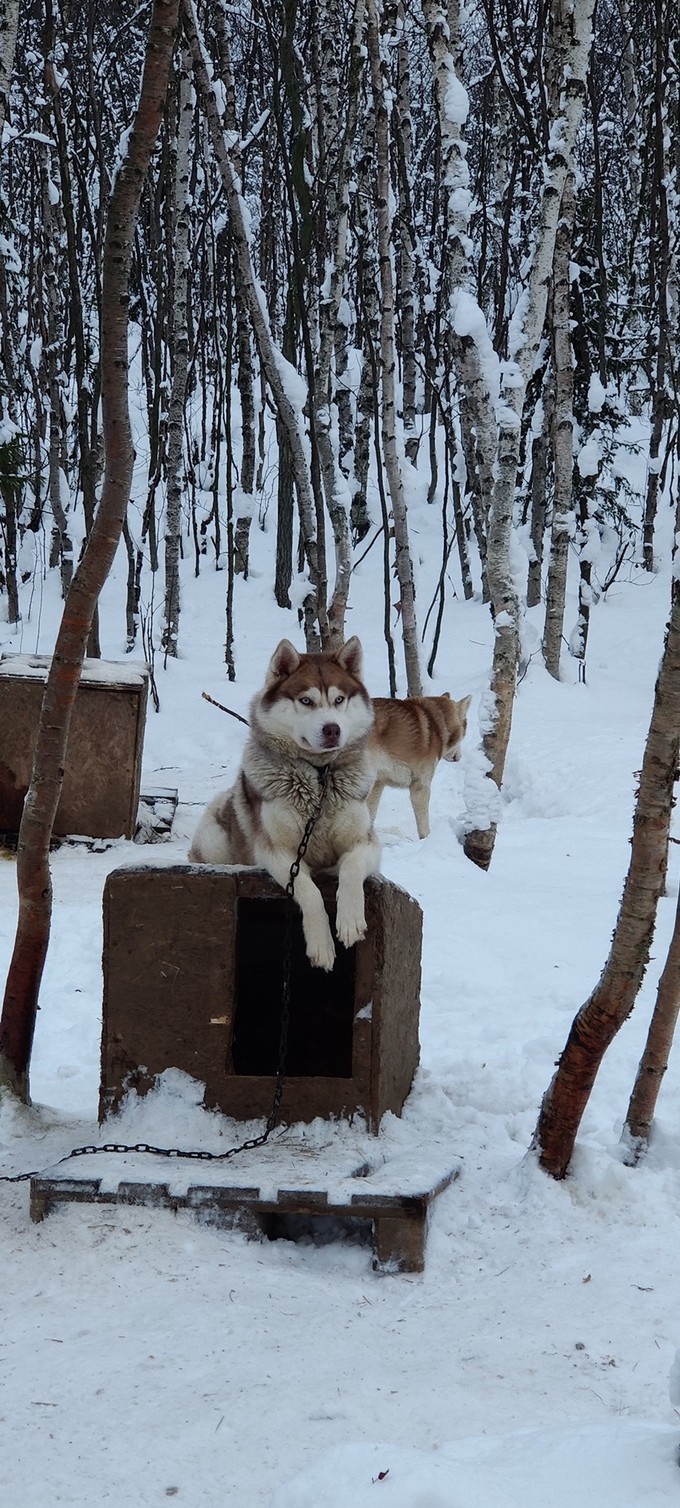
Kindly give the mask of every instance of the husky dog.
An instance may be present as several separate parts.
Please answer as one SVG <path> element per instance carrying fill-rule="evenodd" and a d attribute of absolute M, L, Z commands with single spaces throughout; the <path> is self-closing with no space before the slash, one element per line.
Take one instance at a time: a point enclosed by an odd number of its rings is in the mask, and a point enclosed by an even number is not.
<path fill-rule="evenodd" d="M 457 701 L 446 694 L 402 699 L 373 698 L 374 722 L 369 741 L 369 751 L 374 771 L 374 784 L 368 799 L 369 810 L 374 820 L 384 786 L 408 788 L 420 839 L 429 836 L 429 802 L 432 779 L 439 760 L 454 761 L 460 760 L 460 745 L 465 734 L 471 695 Z"/>
<path fill-rule="evenodd" d="M 250 703 L 250 733 L 235 786 L 215 797 L 202 816 L 190 848 L 189 860 L 206 864 L 240 864 L 264 867 L 283 888 L 288 884 L 308 820 L 319 811 L 294 887 L 294 897 L 301 909 L 306 951 L 312 964 L 328 971 L 334 967 L 335 947 L 323 899 L 312 875 L 330 870 L 338 875 L 336 929 L 339 942 L 349 948 L 365 935 L 364 880 L 379 868 L 380 851 L 366 800 L 373 780 L 366 746 L 373 720 L 371 701 L 361 679 L 362 647 L 354 636 L 339 651 L 300 655 L 287 639 L 281 641 L 270 662 L 263 690 Z M 324 769 L 328 769 L 327 787 L 319 808 Z"/>

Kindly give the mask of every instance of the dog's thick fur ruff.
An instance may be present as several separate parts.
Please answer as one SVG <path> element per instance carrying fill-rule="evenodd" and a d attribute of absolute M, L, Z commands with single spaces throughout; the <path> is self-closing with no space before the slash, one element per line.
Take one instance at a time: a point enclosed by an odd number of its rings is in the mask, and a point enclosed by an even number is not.
<path fill-rule="evenodd" d="M 201 818 L 189 852 L 189 861 L 206 864 L 239 864 L 263 867 L 285 889 L 308 820 L 319 806 L 323 767 L 329 770 L 327 790 L 293 889 L 300 908 L 307 953 L 313 965 L 331 971 L 335 957 L 334 943 L 321 892 L 311 876 L 322 871 L 338 872 L 336 927 L 338 941 L 349 948 L 365 935 L 364 880 L 379 869 L 380 852 L 367 802 L 373 778 L 366 748 L 373 718 L 370 699 L 361 679 L 362 649 L 355 636 L 339 651 L 300 656 L 291 643 L 283 639 L 271 659 L 264 688 L 250 705 L 250 734 L 244 753 L 241 770 L 232 789 L 215 797 Z"/>
<path fill-rule="evenodd" d="M 470 696 L 457 701 L 446 694 L 401 699 L 373 698 L 374 723 L 369 740 L 369 754 L 373 764 L 374 784 L 369 796 L 369 810 L 374 821 L 384 786 L 408 788 L 419 837 L 424 839 L 430 833 L 429 808 L 431 784 L 436 767 L 441 760 L 456 761 L 460 758 L 460 746 L 466 731 Z"/>

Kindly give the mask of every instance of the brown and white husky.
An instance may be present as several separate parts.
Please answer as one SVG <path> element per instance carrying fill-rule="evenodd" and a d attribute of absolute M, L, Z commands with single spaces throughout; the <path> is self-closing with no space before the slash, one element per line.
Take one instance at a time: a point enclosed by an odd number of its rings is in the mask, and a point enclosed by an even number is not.
<path fill-rule="evenodd" d="M 367 802 L 374 820 L 384 786 L 408 788 L 419 837 L 424 839 L 429 833 L 429 803 L 432 778 L 440 760 L 455 761 L 460 760 L 460 746 L 466 730 L 471 695 L 457 701 L 447 693 L 437 696 L 426 696 L 403 699 L 373 698 L 374 722 L 369 741 L 369 752 L 374 766 L 374 784 Z"/>
<path fill-rule="evenodd" d="M 354 636 L 339 651 L 300 655 L 288 640 L 282 640 L 270 661 L 263 690 L 250 702 L 250 733 L 235 786 L 215 797 L 202 816 L 189 851 L 189 861 L 207 864 L 242 864 L 263 867 L 285 889 L 308 821 L 319 806 L 323 768 L 328 767 L 327 788 L 293 890 L 301 910 L 306 949 L 311 963 L 328 971 L 334 967 L 335 947 L 323 899 L 312 876 L 324 870 L 338 873 L 336 929 L 338 941 L 349 948 L 365 935 L 364 880 L 379 868 L 380 852 L 367 802 L 373 777 L 366 747 L 373 720 L 372 704 L 362 680 L 362 647 Z"/>

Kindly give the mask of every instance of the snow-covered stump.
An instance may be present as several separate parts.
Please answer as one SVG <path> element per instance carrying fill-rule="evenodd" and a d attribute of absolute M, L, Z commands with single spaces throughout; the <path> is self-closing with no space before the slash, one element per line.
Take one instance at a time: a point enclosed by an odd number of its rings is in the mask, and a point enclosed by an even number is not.
<path fill-rule="evenodd" d="M 76 697 L 68 743 L 63 785 L 54 825 L 55 836 L 79 835 L 97 838 L 134 837 L 137 822 L 149 677 L 147 665 L 101 661 L 86 659 Z M 0 834 L 17 834 L 20 825 L 25 796 L 30 783 L 37 732 L 50 656 L 12 655 L 0 659 Z"/>
<path fill-rule="evenodd" d="M 108 876 L 104 893 L 104 984 L 100 1121 L 116 1110 L 129 1090 L 143 1095 L 168 1068 L 182 1069 L 205 1086 L 204 1105 L 241 1121 L 267 1117 L 272 1107 L 278 1063 L 288 909 L 291 913 L 290 1018 L 280 1119 L 285 1123 L 363 1116 L 370 1131 L 377 1131 L 387 1110 L 400 1115 L 418 1062 L 422 924 L 421 908 L 404 890 L 379 876 L 365 882 L 367 937 L 353 949 L 339 948 L 332 973 L 312 967 L 306 956 L 298 911 L 266 873 L 250 867 L 169 866 L 120 869 Z M 326 907 L 334 920 L 336 881 L 321 880 Z"/>

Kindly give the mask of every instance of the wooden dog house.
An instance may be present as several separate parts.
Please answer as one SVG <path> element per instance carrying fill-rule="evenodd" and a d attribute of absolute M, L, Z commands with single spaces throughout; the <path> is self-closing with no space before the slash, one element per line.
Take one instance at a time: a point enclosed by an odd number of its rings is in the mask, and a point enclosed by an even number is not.
<path fill-rule="evenodd" d="M 54 826 L 56 836 L 79 835 L 101 838 L 134 837 L 139 803 L 143 744 L 149 677 L 146 664 L 85 660 L 72 716 L 63 785 Z M 31 777 L 35 745 L 50 656 L 11 655 L 0 660 L 0 834 L 17 834 Z"/>
<path fill-rule="evenodd" d="M 351 950 L 340 949 L 331 974 L 311 967 L 306 956 L 298 910 L 265 872 L 249 868 L 177 865 L 120 869 L 109 875 L 104 892 L 104 987 L 100 1119 L 106 1123 L 130 1091 L 144 1095 L 167 1068 L 180 1068 L 204 1085 L 204 1104 L 240 1121 L 269 1116 L 274 1103 L 285 958 L 290 957 L 290 1027 L 279 1121 L 286 1125 L 318 1118 L 362 1118 L 376 1134 L 386 1111 L 400 1114 L 417 1066 L 422 914 L 416 902 L 397 886 L 378 876 L 365 882 L 367 937 Z M 435 1198 L 458 1176 L 458 1161 L 440 1148 L 413 1143 L 412 1136 L 375 1136 L 375 1156 L 334 1140 L 326 1158 L 313 1137 L 306 1157 L 298 1134 L 263 1147 L 249 1142 L 219 1154 L 109 1144 L 85 1149 L 76 1177 L 69 1161 L 31 1179 L 31 1216 L 40 1221 L 59 1205 L 74 1202 L 190 1211 L 210 1224 L 271 1237 L 329 1223 L 372 1231 L 374 1268 L 384 1272 L 420 1272 L 423 1268 L 429 1211 Z M 336 882 L 325 878 L 320 885 L 332 921 L 335 908 Z"/>
<path fill-rule="evenodd" d="M 268 1115 L 272 1105 L 278 1057 L 287 911 L 291 907 L 290 1023 L 281 1119 L 287 1123 L 323 1117 L 364 1116 L 370 1130 L 377 1130 L 385 1111 L 400 1113 L 417 1065 L 422 925 L 421 908 L 404 890 L 379 876 L 365 883 L 367 936 L 356 948 L 339 950 L 332 973 L 313 968 L 306 957 L 298 910 L 265 872 L 250 868 L 177 865 L 162 869 L 145 867 L 120 869 L 108 876 L 104 894 L 104 981 L 100 1120 L 116 1110 L 127 1090 L 144 1094 L 166 1068 L 180 1068 L 205 1085 L 204 1104 L 243 1121 Z M 332 920 L 335 906 L 335 881 L 323 879 L 320 885 Z"/>

